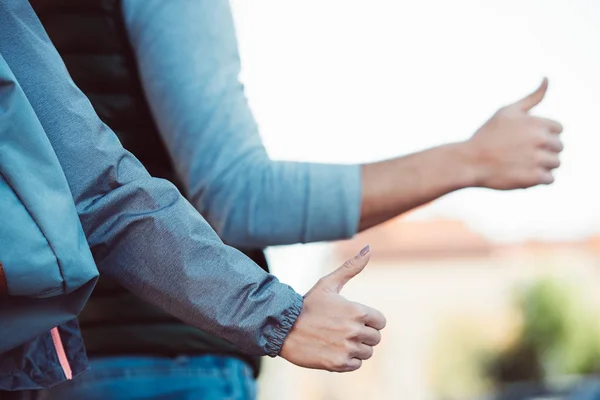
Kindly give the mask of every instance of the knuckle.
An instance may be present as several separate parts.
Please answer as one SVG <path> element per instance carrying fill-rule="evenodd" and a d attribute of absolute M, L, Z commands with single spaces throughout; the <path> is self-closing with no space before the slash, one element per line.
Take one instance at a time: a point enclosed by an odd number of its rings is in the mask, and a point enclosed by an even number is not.
<path fill-rule="evenodd" d="M 355 341 L 360 338 L 362 332 L 362 326 L 358 324 L 351 326 L 348 331 L 348 339 L 354 341 Z"/>
<path fill-rule="evenodd" d="M 353 339 L 352 339 L 345 341 L 343 345 L 343 351 L 346 357 L 348 357 L 353 353 L 356 351 L 356 346 Z"/>
<path fill-rule="evenodd" d="M 354 313 L 355 317 L 361 321 L 363 321 L 369 317 L 369 309 L 365 306 L 360 304 L 356 304 L 354 308 Z"/>
<path fill-rule="evenodd" d="M 329 276 L 325 276 L 323 277 L 322 277 L 317 281 L 313 287 L 313 289 L 316 288 L 323 288 L 328 287 L 331 281 L 330 280 Z M 312 290 L 305 294 L 304 298 L 306 299 L 308 296 L 310 294 L 314 291 L 311 289 Z"/>
<path fill-rule="evenodd" d="M 561 161 L 558 157 L 555 159 L 554 166 L 555 168 L 559 168 L 561 165 Z"/>
<path fill-rule="evenodd" d="M 327 278 L 326 277 L 322 277 L 316 282 L 315 286 L 322 285 L 326 283 L 327 282 Z"/>
<path fill-rule="evenodd" d="M 541 151 L 536 151 L 536 152 L 533 157 L 533 160 L 536 167 L 541 165 L 543 164 L 545 160 L 545 156 L 543 151 L 539 150 Z"/>
<path fill-rule="evenodd" d="M 371 358 L 374 354 L 374 348 L 369 346 L 365 351 L 364 355 L 363 360 L 367 360 Z"/>
<path fill-rule="evenodd" d="M 510 114 L 510 107 L 508 106 L 504 106 L 497 110 L 496 114 L 494 115 L 501 117 L 508 116 L 506 115 Z"/>
<path fill-rule="evenodd" d="M 349 361 L 350 359 L 346 356 L 341 356 L 334 359 L 331 364 L 331 370 L 339 372 L 342 372 L 346 371 L 349 365 Z"/>
<path fill-rule="evenodd" d="M 382 337 L 381 333 L 378 330 L 377 332 L 374 336 L 373 340 L 374 346 L 375 346 L 381 343 Z"/>
<path fill-rule="evenodd" d="M 549 139 L 548 137 L 542 129 L 537 129 L 535 135 L 533 136 L 534 144 L 539 147 L 544 147 L 548 145 L 549 143 Z"/>
<path fill-rule="evenodd" d="M 538 170 L 535 172 L 534 179 L 536 184 L 543 183 L 544 180 L 546 175 L 544 171 L 542 170 Z"/>
<path fill-rule="evenodd" d="M 563 132 L 564 128 L 562 124 L 558 122 L 556 122 L 555 125 L 555 132 L 559 134 Z"/>
<path fill-rule="evenodd" d="M 538 181 L 542 184 L 550 184 L 554 182 L 554 178 L 552 174 L 547 171 L 543 170 L 538 172 Z"/>

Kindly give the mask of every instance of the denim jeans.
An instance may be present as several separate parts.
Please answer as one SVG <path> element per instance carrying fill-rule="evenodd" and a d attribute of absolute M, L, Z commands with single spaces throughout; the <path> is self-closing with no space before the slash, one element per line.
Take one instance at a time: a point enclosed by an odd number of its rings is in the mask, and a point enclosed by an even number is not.
<path fill-rule="evenodd" d="M 236 358 L 206 355 L 207 356 L 181 356 L 176 358 L 146 357 L 113 357 L 91 358 L 91 370 L 68 382 L 47 391 L 39 392 L 34 398 L 38 400 L 82 400 L 132 400 L 136 399 L 161 400 L 254 400 L 256 396 L 256 384 L 251 367 L 246 363 Z"/>

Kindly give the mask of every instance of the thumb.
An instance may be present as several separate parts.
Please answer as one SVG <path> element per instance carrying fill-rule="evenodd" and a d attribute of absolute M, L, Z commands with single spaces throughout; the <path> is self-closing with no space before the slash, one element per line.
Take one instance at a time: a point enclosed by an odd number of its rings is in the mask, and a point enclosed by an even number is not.
<path fill-rule="evenodd" d="M 544 78 L 542 82 L 538 88 L 534 92 L 522 99 L 512 105 L 516 107 L 525 112 L 529 111 L 540 103 L 543 99 L 547 91 L 548 85 L 548 79 Z"/>
<path fill-rule="evenodd" d="M 366 246 L 354 257 L 348 260 L 341 266 L 326 276 L 321 279 L 321 287 L 327 290 L 336 291 L 334 292 L 339 293 L 347 282 L 360 273 L 366 266 L 370 258 L 370 246 Z"/>

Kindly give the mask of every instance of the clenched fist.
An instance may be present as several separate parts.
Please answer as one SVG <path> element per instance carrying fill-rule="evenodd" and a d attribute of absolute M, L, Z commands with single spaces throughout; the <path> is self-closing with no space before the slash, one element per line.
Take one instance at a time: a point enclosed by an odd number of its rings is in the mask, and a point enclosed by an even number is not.
<path fill-rule="evenodd" d="M 335 271 L 319 280 L 315 286 L 305 295 L 302 311 L 284 342 L 280 356 L 299 366 L 338 372 L 348 372 L 360 368 L 362 361 L 371 358 L 374 348 L 381 340 L 380 330 L 384 329 L 386 322 L 385 317 L 379 311 L 346 299 L 339 294 L 345 284 L 364 269 L 370 258 L 368 245 L 356 257 L 347 261 Z"/>
<path fill-rule="evenodd" d="M 475 160 L 476 186 L 505 190 L 530 187 L 541 184 L 549 184 L 555 181 L 551 171 L 560 166 L 559 154 L 564 148 L 559 136 L 563 129 L 560 123 L 549 119 L 532 116 L 528 112 L 543 100 L 548 86 L 548 80 L 544 79 L 539 88 L 534 92 L 520 101 L 502 108 L 474 134 L 472 138 L 466 142 Z"/>

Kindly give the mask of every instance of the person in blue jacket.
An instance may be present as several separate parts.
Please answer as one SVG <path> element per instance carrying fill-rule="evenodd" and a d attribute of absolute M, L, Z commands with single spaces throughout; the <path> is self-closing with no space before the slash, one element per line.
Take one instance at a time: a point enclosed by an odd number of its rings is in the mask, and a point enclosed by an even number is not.
<path fill-rule="evenodd" d="M 10 90 L 22 90 L 42 125 L 64 172 L 84 231 L 99 271 L 112 277 L 145 300 L 161 307 L 187 322 L 225 339 L 249 353 L 283 357 L 300 366 L 343 372 L 357 369 L 379 341 L 386 319 L 377 311 L 345 299 L 338 293 L 344 284 L 363 269 L 369 257 L 368 247 L 347 263 L 319 281 L 304 297 L 259 268 L 240 252 L 224 244 L 201 216 L 169 182 L 151 177 L 137 160 L 123 148 L 112 131 L 97 118 L 89 101 L 73 83 L 64 65 L 28 2 L 24 0 L 3 0 L 0 4 L 0 55 L 14 74 L 16 81 L 1 83 Z M 48 350 L 46 338 L 32 340 L 0 355 L 0 390 L 22 391 L 53 386 L 69 377 L 56 368 L 57 355 Z M 61 328 L 66 359 L 74 361 L 70 372 L 75 376 L 87 367 L 81 341 L 74 322 Z"/>

